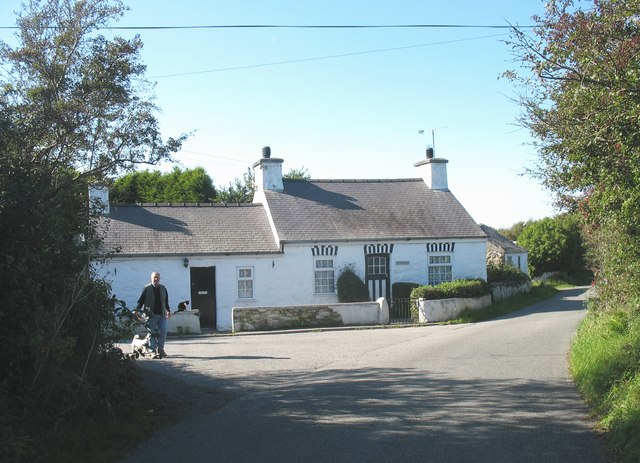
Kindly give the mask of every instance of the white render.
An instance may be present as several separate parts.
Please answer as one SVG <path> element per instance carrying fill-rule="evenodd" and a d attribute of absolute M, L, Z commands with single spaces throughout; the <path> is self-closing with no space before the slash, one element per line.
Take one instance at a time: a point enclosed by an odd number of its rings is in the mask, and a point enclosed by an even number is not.
<path fill-rule="evenodd" d="M 423 299 L 418 300 L 419 323 L 434 322 L 441 322 L 451 320 L 456 318 L 466 310 L 478 310 L 489 306 L 492 301 L 492 297 L 490 293 L 482 296 L 474 298 L 456 298 L 429 300 Z"/>
<path fill-rule="evenodd" d="M 216 318 L 217 330 L 229 332 L 232 328 L 232 307 L 286 306 L 294 304 L 325 304 L 338 302 L 337 294 L 319 295 L 314 293 L 314 260 L 309 243 L 284 245 L 284 254 L 247 256 L 188 256 L 190 267 L 215 267 L 216 283 L 215 281 L 217 314 Z M 178 301 L 190 299 L 190 271 L 183 266 L 184 257 L 115 257 L 97 269 L 99 274 L 112 283 L 112 290 L 116 297 L 123 300 L 131 307 L 135 307 L 143 287 L 150 282 L 150 273 L 157 270 L 161 275 L 161 283 L 167 287 L 171 309 L 175 312 Z M 390 258 L 390 283 L 401 282 L 428 284 L 428 260 L 427 243 L 448 242 L 453 240 L 395 242 Z M 454 252 L 450 253 L 453 279 L 470 278 L 486 279 L 486 241 L 481 239 L 455 239 Z M 355 242 L 351 243 L 331 243 L 339 248 L 335 259 L 336 279 L 343 267 L 351 266 L 359 277 L 363 279 L 365 275 L 363 245 L 370 243 Z M 254 298 L 249 300 L 237 298 L 236 267 L 254 267 Z"/>
<path fill-rule="evenodd" d="M 528 252 L 520 253 L 515 253 L 505 252 L 505 262 L 517 268 L 522 272 L 528 275 L 529 274 L 528 265 Z"/>
<path fill-rule="evenodd" d="M 110 212 L 109 189 L 106 185 L 98 184 L 93 184 L 89 186 L 89 204 L 90 210 L 96 211 L 101 214 L 106 214 L 107 216 Z"/>
<path fill-rule="evenodd" d="M 448 160 L 441 158 L 428 158 L 413 165 L 418 169 L 418 171 L 428 187 L 434 190 L 448 190 L 448 178 L 446 165 Z"/>

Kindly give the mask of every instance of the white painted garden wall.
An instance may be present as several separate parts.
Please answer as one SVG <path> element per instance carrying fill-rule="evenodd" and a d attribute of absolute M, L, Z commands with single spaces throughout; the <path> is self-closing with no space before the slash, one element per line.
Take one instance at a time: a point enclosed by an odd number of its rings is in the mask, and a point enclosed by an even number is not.
<path fill-rule="evenodd" d="M 328 326 L 348 326 L 389 324 L 389 308 L 385 298 L 380 298 L 374 302 L 339 303 L 331 304 L 299 305 L 263 307 L 236 307 L 232 308 L 233 332 L 264 330 L 272 330 L 298 328 L 310 328 Z"/>
<path fill-rule="evenodd" d="M 491 294 L 487 294 L 482 296 L 474 298 L 456 298 L 429 300 L 425 299 L 418 299 L 419 323 L 433 322 L 441 322 L 451 320 L 457 318 L 460 314 L 466 310 L 478 310 L 487 307 L 491 305 L 492 299 Z"/>
<path fill-rule="evenodd" d="M 162 284 L 168 288 L 171 309 L 175 311 L 180 300 L 190 300 L 190 270 L 183 265 L 184 257 L 189 257 L 189 267 L 215 267 L 216 282 L 217 330 L 229 332 L 233 328 L 232 307 L 287 306 L 294 304 L 326 304 L 338 302 L 336 294 L 318 295 L 314 293 L 314 263 L 310 243 L 300 244 L 285 244 L 283 254 L 247 256 L 183 256 L 159 257 L 115 257 L 103 266 L 96 266 L 98 273 L 112 283 L 113 292 L 118 299 L 125 300 L 128 306 L 134 307 L 143 287 L 150 282 L 151 271 L 160 271 Z M 428 253 L 425 240 L 395 243 L 390 259 L 391 284 L 401 281 L 427 284 Z M 455 251 L 451 253 L 453 278 L 486 278 L 486 242 L 481 239 L 455 240 Z M 336 278 L 343 267 L 350 265 L 361 279 L 365 278 L 364 245 L 372 242 L 355 243 L 330 243 L 339 247 L 335 259 Z M 240 266 L 254 268 L 254 298 L 250 300 L 237 299 L 236 269 Z M 447 243 L 453 240 L 440 240 Z"/>

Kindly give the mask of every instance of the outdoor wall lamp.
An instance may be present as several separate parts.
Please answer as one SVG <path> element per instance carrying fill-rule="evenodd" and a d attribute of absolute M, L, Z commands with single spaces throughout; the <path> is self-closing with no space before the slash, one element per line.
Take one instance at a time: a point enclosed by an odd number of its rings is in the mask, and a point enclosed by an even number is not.
<path fill-rule="evenodd" d="M 186 268 L 188 268 L 189 264 L 189 261 L 187 257 L 185 257 L 183 261 L 183 266 Z"/>

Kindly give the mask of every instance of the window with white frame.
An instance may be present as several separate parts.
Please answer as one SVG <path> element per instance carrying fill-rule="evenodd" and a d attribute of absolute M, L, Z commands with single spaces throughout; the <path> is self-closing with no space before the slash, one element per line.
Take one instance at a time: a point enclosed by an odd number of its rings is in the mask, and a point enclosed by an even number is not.
<path fill-rule="evenodd" d="M 328 294 L 335 293 L 335 278 L 334 259 L 323 257 L 314 259 L 314 268 L 315 290 L 315 294 Z"/>
<path fill-rule="evenodd" d="M 430 285 L 436 285 L 443 282 L 452 282 L 452 276 L 451 255 L 429 255 L 428 280 Z"/>
<path fill-rule="evenodd" d="M 253 267 L 237 267 L 237 277 L 238 299 L 252 299 L 254 296 L 254 271 Z"/>

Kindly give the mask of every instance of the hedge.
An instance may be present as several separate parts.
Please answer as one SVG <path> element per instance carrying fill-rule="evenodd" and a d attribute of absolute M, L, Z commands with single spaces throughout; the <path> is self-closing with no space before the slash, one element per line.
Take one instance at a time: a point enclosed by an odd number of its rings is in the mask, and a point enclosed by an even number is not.
<path fill-rule="evenodd" d="M 513 266 L 501 264 L 502 265 L 489 264 L 487 267 L 487 279 L 488 283 L 503 283 L 522 284 L 530 281 L 529 276 Z"/>
<path fill-rule="evenodd" d="M 412 298 L 420 298 L 429 300 L 455 298 L 468 298 L 479 297 L 489 293 L 490 289 L 488 285 L 484 280 L 478 279 L 462 279 L 451 282 L 446 282 L 433 286 L 420 286 L 412 290 L 411 295 Z"/>

